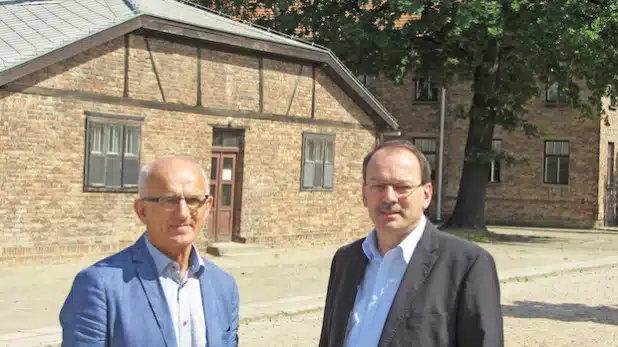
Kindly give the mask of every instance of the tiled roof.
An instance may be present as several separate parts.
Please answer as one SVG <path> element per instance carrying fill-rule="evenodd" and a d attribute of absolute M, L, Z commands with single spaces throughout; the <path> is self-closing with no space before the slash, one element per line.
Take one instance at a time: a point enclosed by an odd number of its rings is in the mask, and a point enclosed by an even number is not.
<path fill-rule="evenodd" d="M 54 50 L 141 15 L 151 16 L 236 35 L 314 50 L 325 50 L 313 45 L 233 20 L 203 9 L 199 9 L 189 4 L 173 0 L 0 0 L 0 71 Z"/>

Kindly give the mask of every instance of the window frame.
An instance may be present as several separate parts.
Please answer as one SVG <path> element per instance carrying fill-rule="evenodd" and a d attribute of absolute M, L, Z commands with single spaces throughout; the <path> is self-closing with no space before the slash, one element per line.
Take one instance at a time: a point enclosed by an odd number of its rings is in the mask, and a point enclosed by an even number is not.
<path fill-rule="evenodd" d="M 569 186 L 570 166 L 570 156 L 571 148 L 569 140 L 545 140 L 543 144 L 543 184 L 559 186 Z M 547 147 L 548 143 L 567 143 L 567 155 L 560 154 L 560 155 L 547 153 Z M 556 176 L 556 182 L 551 182 L 547 180 L 547 168 L 548 170 L 547 159 L 550 158 L 557 158 Z M 568 165 L 567 177 L 566 178 L 566 183 L 560 183 L 560 158 L 566 158 Z"/>
<path fill-rule="evenodd" d="M 129 157 L 133 157 L 137 161 L 138 171 L 141 166 L 142 150 L 142 129 L 144 118 L 134 116 L 111 114 L 107 114 L 85 111 L 85 132 L 84 155 L 83 180 L 83 192 L 90 192 L 130 193 L 138 192 L 137 180 L 134 184 L 123 184 L 124 174 L 125 155 Z M 90 160 L 91 128 L 94 124 L 102 126 L 101 150 L 104 150 L 106 156 L 109 145 L 109 141 L 105 141 L 106 128 L 111 132 L 112 127 L 116 127 L 121 128 L 119 148 L 118 148 L 120 159 L 120 187 L 104 185 L 93 185 L 89 183 L 90 177 Z M 134 145 L 136 152 L 126 155 L 126 144 L 127 137 L 126 126 L 136 128 L 136 134 L 138 141 L 137 146 Z M 101 151 L 100 153 L 105 154 Z"/>
<path fill-rule="evenodd" d="M 429 77 L 428 79 L 422 78 L 414 79 L 414 103 L 429 103 L 431 104 L 438 103 L 440 99 L 440 90 L 439 86 L 434 86 L 434 84 Z M 435 92 L 435 98 L 428 97 L 427 99 L 423 98 L 419 98 L 419 85 L 422 83 L 427 83 L 429 86 L 429 93 Z"/>
<path fill-rule="evenodd" d="M 566 97 L 560 90 L 564 89 L 559 82 L 550 82 L 546 84 L 545 91 L 545 96 L 544 101 L 546 105 L 562 106 L 569 105 L 571 101 L 567 93 Z M 556 85 L 557 100 L 549 100 L 549 92 L 550 88 L 555 85 Z M 561 99 L 564 98 L 564 100 Z"/>
<path fill-rule="evenodd" d="M 488 181 L 490 183 L 501 183 L 502 181 L 502 172 L 501 168 L 502 168 L 501 162 L 502 161 L 494 159 L 491 160 L 490 165 L 490 169 Z M 503 151 L 504 142 L 503 139 L 492 139 L 492 150 L 496 150 L 494 146 L 494 143 L 500 143 L 500 151 Z M 499 177 L 496 181 L 495 176 L 496 166 L 497 167 L 498 173 L 498 177 Z M 497 162 L 497 166 L 496 165 L 496 161 Z"/>
<path fill-rule="evenodd" d="M 336 137 L 334 133 L 326 133 L 304 132 L 302 133 L 301 152 L 301 169 L 299 186 L 300 184 L 300 191 L 317 192 L 330 192 L 334 191 L 335 184 L 334 183 L 335 175 L 336 141 L 335 143 Z M 305 148 L 307 140 L 318 140 L 325 143 L 332 142 L 332 164 L 332 187 L 324 187 L 324 180 L 323 177 L 321 186 L 314 186 L 308 187 L 304 185 L 305 171 L 305 157 L 306 155 Z M 322 168 L 322 174 L 324 177 L 324 167 L 327 161 L 326 154 L 326 146 L 323 146 L 324 152 L 324 156 L 321 162 Z"/>
<path fill-rule="evenodd" d="M 431 170 L 430 179 L 433 183 L 436 180 L 437 170 L 436 166 L 439 159 L 438 156 L 438 147 L 439 145 L 437 137 L 423 136 L 417 137 L 412 137 L 412 144 L 420 151 L 421 151 L 426 158 L 428 154 L 434 155 L 434 161 L 433 165 L 430 161 L 430 168 Z M 434 151 L 423 151 L 416 143 L 417 140 L 434 140 Z M 429 163 L 429 158 L 428 161 Z"/>

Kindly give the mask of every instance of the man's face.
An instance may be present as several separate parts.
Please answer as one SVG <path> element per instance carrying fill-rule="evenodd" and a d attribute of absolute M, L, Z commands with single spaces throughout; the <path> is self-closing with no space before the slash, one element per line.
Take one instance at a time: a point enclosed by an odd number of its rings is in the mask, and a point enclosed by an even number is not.
<path fill-rule="evenodd" d="M 421 185 L 421 172 L 419 160 L 411 151 L 405 148 L 392 146 L 379 149 L 372 157 L 367 167 L 365 184 L 363 186 L 363 200 L 378 233 L 396 233 L 410 231 L 417 225 L 425 210 L 430 204 L 433 188 L 430 182 Z"/>
<path fill-rule="evenodd" d="M 178 252 L 191 246 L 204 226 L 208 216 L 212 197 L 204 201 L 208 188 L 200 168 L 193 163 L 177 159 L 171 159 L 157 163 L 152 167 L 150 175 L 142 194 L 142 198 L 163 198 L 159 202 L 136 200 L 135 205 L 136 212 L 141 221 L 146 225 L 150 242 L 162 251 L 168 251 L 172 253 Z M 196 199 L 200 199 L 204 202 L 195 206 Z M 196 208 L 191 208 L 192 203 Z"/>

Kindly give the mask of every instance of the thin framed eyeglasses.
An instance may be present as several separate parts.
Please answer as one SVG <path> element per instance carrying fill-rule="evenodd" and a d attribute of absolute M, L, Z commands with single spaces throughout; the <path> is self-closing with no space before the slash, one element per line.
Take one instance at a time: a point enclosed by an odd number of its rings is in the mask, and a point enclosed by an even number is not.
<path fill-rule="evenodd" d="M 397 196 L 398 200 L 409 196 L 418 188 L 425 185 L 425 182 L 417 185 L 413 185 L 408 183 L 391 183 L 374 182 L 370 183 L 366 183 L 366 185 L 371 192 L 378 194 L 385 192 L 390 185 Z"/>
<path fill-rule="evenodd" d="M 201 195 L 197 196 L 186 196 L 182 197 L 178 196 L 171 196 L 149 197 L 144 197 L 139 200 L 157 203 L 161 205 L 166 211 L 173 211 L 178 209 L 181 200 L 184 200 L 188 208 L 193 212 L 197 211 L 201 207 L 209 201 L 210 197 L 209 195 Z"/>

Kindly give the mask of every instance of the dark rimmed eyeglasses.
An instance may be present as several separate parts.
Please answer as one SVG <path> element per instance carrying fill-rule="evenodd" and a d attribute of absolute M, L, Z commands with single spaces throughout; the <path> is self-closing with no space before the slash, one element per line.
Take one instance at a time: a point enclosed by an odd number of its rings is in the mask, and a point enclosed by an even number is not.
<path fill-rule="evenodd" d="M 170 196 L 150 197 L 146 197 L 140 198 L 140 200 L 157 203 L 161 205 L 165 210 L 169 211 L 173 211 L 178 209 L 181 200 L 184 200 L 188 208 L 192 211 L 196 211 L 210 200 L 210 195 L 200 195 L 198 196 L 186 196 L 182 197 L 178 196 Z"/>

